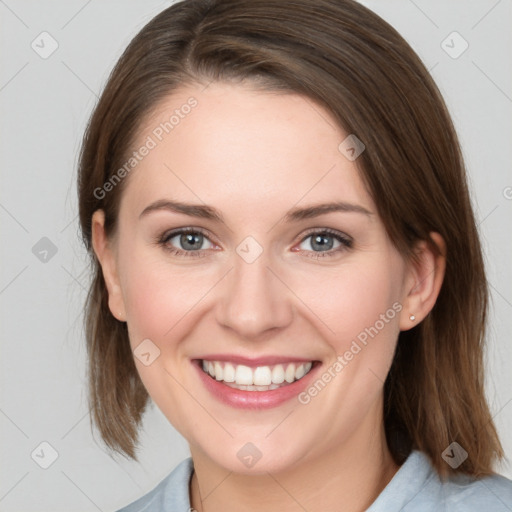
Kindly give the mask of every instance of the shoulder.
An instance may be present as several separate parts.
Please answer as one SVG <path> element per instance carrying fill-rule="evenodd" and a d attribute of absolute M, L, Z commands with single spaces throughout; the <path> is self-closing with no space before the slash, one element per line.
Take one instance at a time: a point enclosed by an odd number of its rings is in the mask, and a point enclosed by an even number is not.
<path fill-rule="evenodd" d="M 454 511 L 478 511 L 487 510 L 495 512 L 502 512 L 512 511 L 512 481 L 498 474 L 478 478 L 463 476 L 454 477 L 447 481 L 440 483 L 444 496 L 444 504 Z"/>
<path fill-rule="evenodd" d="M 189 487 L 189 483 L 193 470 L 193 460 L 189 457 L 181 462 L 173 471 L 152 490 L 134 502 L 117 511 L 118 512 L 148 512 L 156 510 L 173 512 L 177 510 L 184 512 L 190 511 Z"/>
<path fill-rule="evenodd" d="M 399 510 L 403 512 L 436 512 L 440 510 L 448 510 L 452 512 L 508 512 L 512 511 L 512 481 L 498 474 L 477 478 L 466 475 L 454 475 L 441 479 L 425 453 L 414 449 L 405 462 L 368 510 L 368 512 L 382 512 L 390 510 Z"/>

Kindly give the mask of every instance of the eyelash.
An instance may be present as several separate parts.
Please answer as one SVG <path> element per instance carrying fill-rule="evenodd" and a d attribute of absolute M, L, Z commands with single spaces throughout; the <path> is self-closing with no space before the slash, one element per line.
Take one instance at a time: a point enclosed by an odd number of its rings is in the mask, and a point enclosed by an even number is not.
<path fill-rule="evenodd" d="M 316 228 L 307 232 L 299 242 L 300 245 L 306 240 L 313 235 L 328 235 L 334 238 L 341 243 L 340 247 L 326 251 L 313 251 L 299 250 L 295 252 L 305 253 L 306 256 L 315 259 L 320 259 L 326 257 L 333 257 L 342 251 L 352 248 L 353 242 L 351 239 L 339 232 L 329 228 L 317 229 Z M 201 234 L 211 242 L 210 238 L 206 232 L 199 228 L 190 228 L 182 228 L 169 232 L 165 232 L 157 239 L 157 243 L 173 255 L 180 256 L 198 258 L 206 256 L 205 252 L 206 250 L 184 251 L 168 245 L 169 240 L 179 235 L 186 234 Z"/>

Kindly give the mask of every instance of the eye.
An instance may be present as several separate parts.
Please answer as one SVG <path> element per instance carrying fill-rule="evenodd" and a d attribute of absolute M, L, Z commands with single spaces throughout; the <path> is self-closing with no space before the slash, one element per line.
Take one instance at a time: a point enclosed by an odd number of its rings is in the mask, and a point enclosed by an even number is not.
<path fill-rule="evenodd" d="M 217 246 L 209 239 L 208 235 L 199 228 L 188 227 L 178 229 L 165 233 L 157 239 L 157 243 L 162 246 L 173 255 L 189 257 L 204 257 L 209 249 L 213 249 Z M 326 257 L 332 257 L 352 247 L 353 241 L 347 236 L 340 232 L 327 228 L 310 231 L 308 235 L 301 240 L 298 249 L 294 248 L 293 251 L 302 253 L 306 256 L 316 259 Z"/>
<path fill-rule="evenodd" d="M 339 232 L 326 228 L 325 229 L 317 230 L 310 232 L 305 238 L 304 237 L 299 245 L 300 249 L 296 249 L 296 251 L 304 253 L 306 256 L 314 258 L 330 257 L 338 255 L 339 253 L 348 249 L 352 248 L 353 242 L 349 237 Z"/>
<path fill-rule="evenodd" d="M 164 233 L 158 241 L 158 243 L 173 254 L 181 256 L 194 257 L 202 257 L 205 255 L 203 251 L 214 248 L 215 246 L 203 231 L 197 228 L 180 228 L 180 229 Z"/>

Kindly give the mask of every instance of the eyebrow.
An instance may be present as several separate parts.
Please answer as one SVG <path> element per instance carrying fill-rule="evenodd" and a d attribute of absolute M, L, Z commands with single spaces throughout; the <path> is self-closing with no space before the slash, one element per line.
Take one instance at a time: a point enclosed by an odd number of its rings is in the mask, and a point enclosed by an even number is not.
<path fill-rule="evenodd" d="M 221 213 L 213 207 L 207 205 L 191 204 L 165 199 L 161 199 L 152 203 L 143 210 L 139 216 L 139 219 L 147 215 L 152 212 L 164 210 L 187 215 L 192 217 L 203 218 L 225 224 L 225 221 Z M 358 213 L 368 216 L 373 216 L 372 212 L 362 206 L 341 201 L 301 207 L 296 207 L 287 212 L 284 217 L 285 222 L 295 222 L 301 220 L 307 219 L 334 212 Z"/>

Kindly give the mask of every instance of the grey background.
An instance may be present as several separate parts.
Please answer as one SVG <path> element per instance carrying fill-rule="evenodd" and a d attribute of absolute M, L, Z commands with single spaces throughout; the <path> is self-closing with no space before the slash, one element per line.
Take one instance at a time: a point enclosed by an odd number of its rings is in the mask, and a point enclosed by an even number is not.
<path fill-rule="evenodd" d="M 1 153 L 0 224 L 2 240 L 0 251 L 1 371 L 0 404 L 0 510 L 4 512 L 115 510 L 151 489 L 189 454 L 187 444 L 154 406 L 148 412 L 141 438 L 140 463 L 110 457 L 96 435 L 91 434 L 86 402 L 85 355 L 82 331 L 82 309 L 88 282 L 87 259 L 79 240 L 75 186 L 77 155 L 85 123 L 113 65 L 137 30 L 172 2 L 107 0 L 71 1 L 0 0 L 1 31 L 0 106 Z M 369 0 L 363 2 L 395 26 L 417 51 L 431 71 L 447 101 L 461 139 L 469 171 L 474 204 L 484 244 L 492 296 L 487 358 L 487 394 L 509 461 L 496 469 L 512 479 L 512 344 L 512 281 L 511 268 L 512 158 L 511 1 Z M 45 60 L 30 46 L 34 40 L 41 51 L 50 49 L 51 40 L 40 41 L 45 30 L 58 42 L 58 49 Z M 48 442 L 59 455 L 51 466 L 44 470 L 40 465 L 51 462 L 52 450 L 41 443 Z M 452 58 L 465 44 L 458 36 L 446 37 L 456 30 L 470 46 L 457 58 Z"/>

